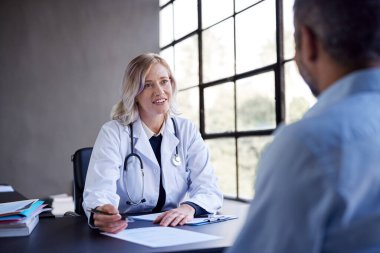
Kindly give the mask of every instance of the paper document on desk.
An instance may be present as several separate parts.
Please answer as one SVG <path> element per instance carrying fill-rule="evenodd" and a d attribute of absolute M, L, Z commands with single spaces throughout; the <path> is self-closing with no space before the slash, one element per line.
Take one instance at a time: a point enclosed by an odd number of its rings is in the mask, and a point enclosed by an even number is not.
<path fill-rule="evenodd" d="M 203 225 L 220 222 L 235 219 L 237 219 L 237 216 L 229 215 L 209 215 L 209 217 L 195 218 L 185 224 L 195 226 Z M 158 216 L 162 214 L 163 213 L 154 213 L 152 214 L 143 215 L 137 216 L 128 216 L 133 219 L 137 220 L 154 221 Z"/>
<path fill-rule="evenodd" d="M 8 185 L 0 185 L 0 192 L 14 192 L 14 190 L 12 186 Z"/>
<path fill-rule="evenodd" d="M 15 215 L 19 215 L 23 217 L 27 217 L 28 216 L 37 208 L 44 203 L 41 201 L 37 199 L 28 199 L 30 200 L 26 200 L 16 201 L 12 202 L 0 203 L 0 217 L 5 216 Z"/>
<path fill-rule="evenodd" d="M 126 229 L 116 234 L 106 233 L 101 233 L 103 234 L 112 237 L 131 242 L 143 245 L 150 247 L 161 247 L 174 246 L 191 243 L 195 243 L 218 239 L 222 238 L 217 236 L 202 233 L 167 227 L 155 226 L 157 227 L 150 227 L 130 229 Z"/>

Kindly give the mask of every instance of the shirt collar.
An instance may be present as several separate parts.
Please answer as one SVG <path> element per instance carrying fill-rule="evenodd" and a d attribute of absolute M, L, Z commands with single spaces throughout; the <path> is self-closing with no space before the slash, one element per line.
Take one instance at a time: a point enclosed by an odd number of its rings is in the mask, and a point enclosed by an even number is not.
<path fill-rule="evenodd" d="M 368 69 L 356 71 L 349 74 L 338 80 L 327 89 L 319 96 L 316 104 L 305 114 L 305 118 L 314 116 L 322 112 L 331 105 L 337 102 L 354 93 L 365 91 L 380 91 L 380 68 L 368 68 Z"/>
<path fill-rule="evenodd" d="M 165 128 L 165 120 L 163 123 L 161 128 L 160 129 L 159 133 L 155 134 L 154 132 L 150 130 L 148 126 L 146 126 L 146 125 L 141 119 L 141 123 L 144 130 L 146 134 L 146 135 L 148 138 L 149 139 L 154 136 L 158 136 L 162 134 L 163 134 L 163 132 Z"/>

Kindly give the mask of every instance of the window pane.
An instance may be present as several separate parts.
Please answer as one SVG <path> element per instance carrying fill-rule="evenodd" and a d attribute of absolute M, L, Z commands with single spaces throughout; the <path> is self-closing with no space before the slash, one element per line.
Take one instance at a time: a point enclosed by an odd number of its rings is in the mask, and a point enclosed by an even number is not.
<path fill-rule="evenodd" d="M 295 51 L 294 35 L 293 14 L 293 8 L 294 0 L 283 0 L 283 4 L 284 24 L 284 55 L 285 59 L 290 59 L 294 57 Z"/>
<path fill-rule="evenodd" d="M 316 103 L 316 99 L 311 92 L 309 88 L 302 78 L 299 74 L 297 67 L 294 61 L 292 61 L 285 64 L 285 90 L 286 112 L 286 123 L 290 123 L 302 118 L 303 114 L 313 105 Z"/>
<path fill-rule="evenodd" d="M 174 3 L 174 29 L 175 39 L 178 39 L 191 32 L 197 29 L 198 28 L 197 7 L 197 0 L 176 0 Z"/>
<path fill-rule="evenodd" d="M 208 133 L 218 133 L 230 131 L 234 131 L 234 124 L 235 120 L 234 115 L 234 87 L 232 82 L 224 84 L 218 85 L 207 88 L 204 91 L 205 118 L 205 131 Z"/>
<path fill-rule="evenodd" d="M 159 39 L 160 43 L 160 47 L 162 47 L 172 42 L 173 40 L 173 9 L 172 4 L 171 4 L 166 7 L 160 11 L 160 37 Z"/>
<path fill-rule="evenodd" d="M 259 2 L 261 0 L 235 0 L 235 11 L 238 12 L 249 6 L 250 6 L 255 3 Z"/>
<path fill-rule="evenodd" d="M 195 35 L 175 45 L 175 74 L 177 82 L 178 88 L 183 89 L 190 86 L 198 85 L 199 76 L 198 65 L 198 37 L 199 36 Z"/>
<path fill-rule="evenodd" d="M 256 130 L 265 129 L 273 129 L 276 127 L 275 116 L 275 97 L 274 72 L 269 72 L 263 74 L 243 79 L 237 81 L 237 125 L 238 131 Z"/>
<path fill-rule="evenodd" d="M 235 139 L 231 138 L 223 138 L 221 139 L 216 139 L 206 140 L 206 143 L 209 148 L 211 161 L 214 168 L 219 181 L 218 182 L 220 187 L 224 194 L 231 197 L 237 197 L 236 186 L 237 181 L 236 176 L 236 160 Z"/>
<path fill-rule="evenodd" d="M 271 136 L 267 136 L 263 137 L 244 137 L 238 139 L 238 151 L 239 173 L 239 198 L 249 199 L 253 198 L 254 194 L 254 183 L 256 179 L 257 167 L 261 154 L 266 145 L 272 141 L 273 137 Z"/>
<path fill-rule="evenodd" d="M 267 0 L 250 8 L 236 16 L 236 65 L 237 73 L 242 73 L 257 68 L 272 64 L 276 62 L 276 48 L 275 1 L 273 0 Z"/>
<path fill-rule="evenodd" d="M 205 28 L 218 22 L 232 15 L 233 13 L 233 0 L 202 0 L 202 28 Z"/>
<path fill-rule="evenodd" d="M 198 128 L 199 130 L 199 91 L 198 87 L 195 87 L 190 89 L 178 92 L 177 97 L 177 104 L 179 109 L 180 115 L 181 116 L 186 118 L 192 121 Z"/>
<path fill-rule="evenodd" d="M 233 22 L 232 18 L 231 18 L 205 31 L 203 34 L 203 81 L 207 82 L 230 76 L 234 74 L 234 52 L 233 29 Z"/>
<path fill-rule="evenodd" d="M 164 50 L 160 51 L 160 53 L 161 57 L 162 57 L 166 60 L 170 67 L 173 73 L 175 73 L 174 62 L 174 52 L 173 47 L 169 47 Z"/>

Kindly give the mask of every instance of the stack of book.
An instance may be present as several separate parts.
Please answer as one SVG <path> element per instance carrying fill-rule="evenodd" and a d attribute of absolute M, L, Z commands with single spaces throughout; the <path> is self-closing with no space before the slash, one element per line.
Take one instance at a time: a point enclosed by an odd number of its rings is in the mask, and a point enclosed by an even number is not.
<path fill-rule="evenodd" d="M 25 200 L 12 202 L 2 203 L 0 205 L 0 237 L 23 236 L 29 235 L 33 230 L 39 221 L 39 215 L 43 210 L 44 206 L 44 201 L 36 199 L 32 199 L 30 200 Z"/>

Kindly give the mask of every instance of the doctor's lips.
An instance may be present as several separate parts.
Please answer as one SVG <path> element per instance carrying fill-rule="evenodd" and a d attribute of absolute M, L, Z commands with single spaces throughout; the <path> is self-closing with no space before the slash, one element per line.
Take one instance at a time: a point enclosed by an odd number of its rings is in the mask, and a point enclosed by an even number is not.
<path fill-rule="evenodd" d="M 168 100 L 165 98 L 159 98 L 161 99 L 154 100 L 153 103 L 156 104 L 162 104 Z"/>

